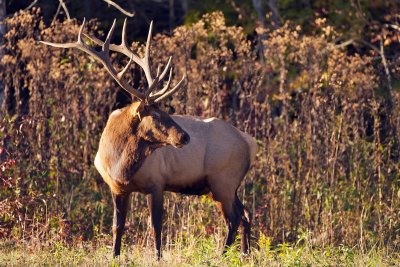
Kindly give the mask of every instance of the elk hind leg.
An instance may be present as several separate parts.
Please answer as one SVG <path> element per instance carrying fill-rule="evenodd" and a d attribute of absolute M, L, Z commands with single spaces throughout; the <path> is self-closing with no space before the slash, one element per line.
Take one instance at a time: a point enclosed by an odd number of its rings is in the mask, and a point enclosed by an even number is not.
<path fill-rule="evenodd" d="M 222 201 L 217 198 L 216 201 L 218 206 L 222 212 L 226 224 L 227 230 L 224 247 L 223 253 L 227 252 L 226 251 L 232 244 L 235 240 L 238 228 L 240 224 L 241 219 L 239 211 L 236 207 L 235 202 L 233 201 Z"/>
<path fill-rule="evenodd" d="M 251 213 L 246 209 L 237 196 L 236 195 L 235 203 L 239 210 L 241 218 L 240 227 L 239 232 L 240 230 L 241 238 L 241 252 L 244 254 L 248 254 L 250 251 L 250 244 L 251 224 Z"/>

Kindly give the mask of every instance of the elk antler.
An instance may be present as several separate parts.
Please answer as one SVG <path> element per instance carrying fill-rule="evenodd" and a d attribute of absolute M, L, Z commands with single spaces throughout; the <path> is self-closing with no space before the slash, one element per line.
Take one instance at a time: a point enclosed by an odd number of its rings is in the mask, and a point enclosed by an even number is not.
<path fill-rule="evenodd" d="M 180 89 L 185 79 L 185 76 L 169 91 L 172 73 L 171 63 L 172 57 L 170 57 L 163 71 L 160 74 L 160 66 L 154 79 L 151 74 L 149 55 L 150 57 L 150 45 L 153 26 L 153 22 L 151 22 L 147 39 L 144 58 L 141 58 L 130 49 L 127 42 L 126 33 L 126 18 L 123 25 L 121 45 L 116 45 L 110 43 L 115 26 L 115 19 L 105 41 L 103 42 L 95 37 L 91 37 L 84 33 L 85 19 L 79 31 L 77 43 L 67 43 L 63 44 L 46 42 L 42 41 L 41 42 L 47 45 L 63 48 L 77 48 L 87 53 L 103 64 L 106 69 L 122 88 L 131 95 L 134 96 L 147 103 L 158 102 L 168 96 Z M 129 68 L 132 61 L 138 64 L 143 69 L 148 85 L 148 89 L 143 93 L 132 87 L 127 81 L 123 79 L 123 76 Z M 121 72 L 117 72 L 110 61 L 109 50 L 121 53 L 130 58 L 128 63 Z M 84 43 L 82 38 L 82 34 L 87 38 L 102 47 L 102 51 L 98 52 Z M 164 79 L 168 71 L 169 69 L 169 77 L 166 86 L 156 93 L 153 93 L 160 81 Z"/>

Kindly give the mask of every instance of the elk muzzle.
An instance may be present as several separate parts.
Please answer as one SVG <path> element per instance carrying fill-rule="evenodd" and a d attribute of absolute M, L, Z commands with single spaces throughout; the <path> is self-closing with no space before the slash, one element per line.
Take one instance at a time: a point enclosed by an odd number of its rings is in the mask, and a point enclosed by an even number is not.
<path fill-rule="evenodd" d="M 180 144 L 181 144 L 183 145 L 181 146 L 186 145 L 190 142 L 190 138 L 189 134 L 188 134 L 185 132 L 181 139 Z"/>
<path fill-rule="evenodd" d="M 189 134 L 179 127 L 180 128 L 175 128 L 175 127 L 171 129 L 169 135 L 169 143 L 173 146 L 177 148 L 180 148 L 186 145 L 190 142 L 190 138 Z"/>

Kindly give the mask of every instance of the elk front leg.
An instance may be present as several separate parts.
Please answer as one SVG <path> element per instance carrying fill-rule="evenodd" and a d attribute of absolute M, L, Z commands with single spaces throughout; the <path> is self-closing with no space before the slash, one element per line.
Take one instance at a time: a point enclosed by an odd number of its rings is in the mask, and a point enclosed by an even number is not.
<path fill-rule="evenodd" d="M 113 257 L 119 256 L 120 254 L 121 240 L 123 233 L 125 224 L 127 209 L 128 205 L 129 195 L 117 195 L 113 193 L 112 192 L 113 206 L 114 206 L 113 225 L 112 229 L 113 235 Z"/>
<path fill-rule="evenodd" d="M 163 202 L 163 192 L 160 190 L 156 190 L 151 193 L 148 197 L 148 204 L 150 211 L 152 224 L 154 232 L 154 237 L 155 245 L 157 252 L 157 259 L 160 260 L 161 256 L 161 238 L 162 224 Z"/>

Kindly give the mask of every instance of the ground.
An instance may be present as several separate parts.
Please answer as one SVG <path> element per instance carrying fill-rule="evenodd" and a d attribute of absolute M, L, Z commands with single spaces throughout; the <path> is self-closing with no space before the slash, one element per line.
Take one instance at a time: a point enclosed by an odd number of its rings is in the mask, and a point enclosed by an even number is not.
<path fill-rule="evenodd" d="M 73 246 L 63 244 L 59 242 L 54 242 L 49 245 L 23 245 L 10 241 L 0 241 L 0 266 L 170 266 L 294 266 L 400 266 L 400 252 L 376 247 L 366 250 L 355 247 L 351 248 L 343 246 L 323 248 L 314 248 L 306 244 L 292 246 L 285 244 L 273 247 L 267 238 L 259 239 L 258 248 L 253 248 L 251 255 L 241 255 L 236 246 L 231 248 L 225 255 L 221 257 L 220 246 L 213 237 L 200 237 L 196 239 L 192 238 L 185 241 L 176 241 L 164 250 L 162 259 L 159 263 L 155 259 L 155 254 L 152 246 L 129 245 L 122 248 L 122 256 L 114 261 L 111 256 L 111 247 L 105 241 L 85 242 Z"/>

